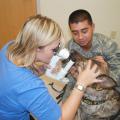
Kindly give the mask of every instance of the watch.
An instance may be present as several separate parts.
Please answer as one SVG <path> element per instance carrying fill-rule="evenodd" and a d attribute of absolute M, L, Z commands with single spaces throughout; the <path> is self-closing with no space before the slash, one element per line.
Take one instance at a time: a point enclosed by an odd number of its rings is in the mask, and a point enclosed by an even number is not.
<path fill-rule="evenodd" d="M 86 90 L 84 86 L 80 84 L 76 84 L 74 88 L 78 89 L 80 91 L 85 91 Z"/>

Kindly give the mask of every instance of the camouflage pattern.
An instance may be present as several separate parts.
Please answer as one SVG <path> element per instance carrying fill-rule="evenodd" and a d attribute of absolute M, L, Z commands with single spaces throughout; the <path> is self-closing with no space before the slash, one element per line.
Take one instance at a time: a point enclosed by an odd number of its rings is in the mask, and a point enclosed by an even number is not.
<path fill-rule="evenodd" d="M 120 106 L 120 100 L 115 97 L 120 95 L 118 92 L 114 92 L 116 91 L 120 91 L 120 86 L 119 88 L 120 82 L 120 59 L 120 51 L 117 46 L 117 44 L 105 36 L 101 34 L 95 33 L 93 36 L 93 40 L 91 49 L 87 52 L 82 50 L 82 48 L 72 40 L 68 43 L 68 47 L 70 50 L 74 50 L 78 52 L 79 54 L 85 58 L 92 58 L 96 56 L 103 56 L 105 60 L 108 64 L 109 70 L 109 76 L 113 79 L 115 80 L 116 85 L 114 88 L 115 90 L 111 89 L 107 89 L 99 90 L 93 88 L 95 87 L 88 87 L 83 98 L 79 109 L 76 115 L 76 116 L 75 120 L 119 120 L 120 118 L 119 112 Z M 69 96 L 70 92 L 73 88 L 75 83 L 75 79 L 69 74 L 68 73 L 68 77 L 70 81 L 67 86 L 63 99 L 64 100 Z"/>

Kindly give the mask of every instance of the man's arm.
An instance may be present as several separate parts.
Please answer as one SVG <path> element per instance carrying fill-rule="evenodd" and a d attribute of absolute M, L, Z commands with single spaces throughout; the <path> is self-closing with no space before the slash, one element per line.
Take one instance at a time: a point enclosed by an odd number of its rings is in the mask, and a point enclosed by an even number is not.
<path fill-rule="evenodd" d="M 108 64 L 109 69 L 109 73 L 110 77 L 111 77 L 116 81 L 117 85 L 119 88 L 120 91 L 120 50 L 117 45 L 116 43 L 111 40 L 107 40 L 103 42 L 103 47 L 104 45 L 103 50 L 103 55 L 105 60 Z"/>

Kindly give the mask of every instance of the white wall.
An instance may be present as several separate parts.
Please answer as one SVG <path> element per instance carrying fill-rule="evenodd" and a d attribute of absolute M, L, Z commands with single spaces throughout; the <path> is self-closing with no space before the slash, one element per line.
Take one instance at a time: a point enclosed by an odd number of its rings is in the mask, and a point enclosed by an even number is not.
<path fill-rule="evenodd" d="M 64 33 L 67 40 L 71 38 L 68 26 L 68 17 L 71 12 L 77 9 L 84 9 L 88 10 L 91 14 L 93 18 L 93 20 L 95 24 L 95 31 L 98 32 L 102 33 L 110 37 L 112 36 L 113 38 L 117 39 L 117 43 L 119 41 L 120 43 L 120 0 L 37 0 L 38 2 L 37 6 L 38 8 L 38 13 L 42 13 L 42 14 L 52 18 L 53 19 L 59 23 Z"/>

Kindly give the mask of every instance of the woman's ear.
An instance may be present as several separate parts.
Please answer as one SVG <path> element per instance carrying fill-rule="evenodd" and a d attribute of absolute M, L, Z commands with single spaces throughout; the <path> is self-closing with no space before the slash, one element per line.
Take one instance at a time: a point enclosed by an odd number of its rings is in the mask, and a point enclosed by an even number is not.
<path fill-rule="evenodd" d="M 40 52 L 41 50 L 41 48 L 37 48 L 37 52 Z"/>

